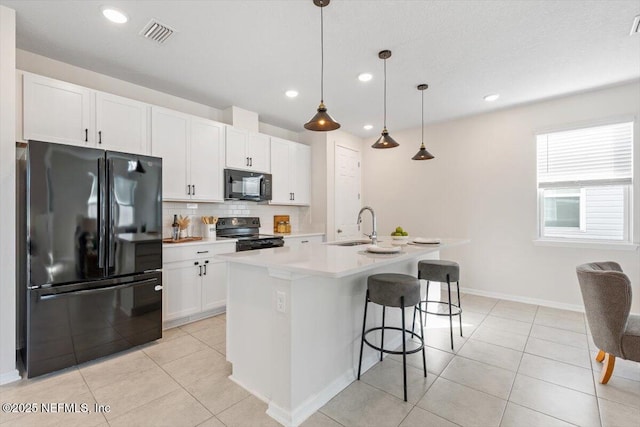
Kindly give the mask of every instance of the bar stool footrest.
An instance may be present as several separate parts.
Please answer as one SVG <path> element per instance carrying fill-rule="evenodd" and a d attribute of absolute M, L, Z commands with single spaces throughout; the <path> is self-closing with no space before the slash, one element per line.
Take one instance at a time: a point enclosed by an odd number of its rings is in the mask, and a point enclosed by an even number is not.
<path fill-rule="evenodd" d="M 423 300 L 416 306 L 418 310 L 424 313 L 441 316 L 450 316 L 448 310 L 445 312 L 436 312 L 428 311 L 426 306 L 430 303 L 443 305 L 448 308 L 449 303 L 445 301 L 427 300 Z M 462 311 L 460 307 L 456 304 L 451 303 L 451 310 L 452 308 L 451 316 L 457 316 L 461 315 Z M 422 308 L 423 303 L 425 306 L 425 308 Z"/>
<path fill-rule="evenodd" d="M 383 327 L 376 327 L 369 329 L 365 331 L 363 339 L 366 344 L 370 347 L 374 349 L 385 353 L 398 355 L 402 355 L 404 353 L 401 351 L 389 350 L 381 348 L 369 342 L 366 337 L 368 333 L 378 330 L 393 330 L 402 331 L 403 329 L 399 327 L 394 327 L 387 326 Z M 405 354 L 411 354 L 416 353 L 420 351 L 424 348 L 424 341 L 422 337 L 418 334 L 410 330 L 404 329 L 405 333 L 411 337 L 415 337 L 420 341 L 420 345 L 416 348 L 411 350 L 407 350 Z"/>

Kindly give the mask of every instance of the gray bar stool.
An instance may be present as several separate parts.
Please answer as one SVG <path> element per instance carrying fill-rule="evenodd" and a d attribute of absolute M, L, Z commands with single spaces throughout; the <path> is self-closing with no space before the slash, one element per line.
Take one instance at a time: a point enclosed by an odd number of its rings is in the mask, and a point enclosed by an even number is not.
<path fill-rule="evenodd" d="M 404 398 L 407 402 L 407 384 L 406 355 L 422 351 L 424 377 L 427 376 L 425 351 L 424 346 L 424 332 L 422 326 L 422 312 L 420 312 L 421 336 L 408 330 L 405 325 L 405 307 L 420 305 L 420 281 L 411 275 L 392 273 L 370 275 L 367 280 L 367 286 L 360 353 L 357 379 L 360 380 L 362 359 L 364 343 L 376 350 L 380 351 L 380 361 L 382 361 L 383 353 L 403 355 Z M 369 301 L 382 306 L 382 326 L 365 330 L 366 326 L 367 309 Z M 384 349 L 384 330 L 397 330 L 402 331 L 402 351 L 396 351 Z M 385 326 L 385 313 L 387 307 L 397 307 L 401 308 L 402 328 Z M 366 335 L 377 330 L 381 330 L 381 345 L 377 347 L 367 340 Z M 419 340 L 420 344 L 417 348 L 407 351 L 405 333 Z"/>
<path fill-rule="evenodd" d="M 460 324 L 460 336 L 463 336 L 461 316 L 462 312 L 460 300 L 459 281 L 459 264 L 453 261 L 441 260 L 423 260 L 418 262 L 418 279 L 427 280 L 426 293 L 425 299 L 420 302 L 414 311 L 413 321 L 415 325 L 416 310 L 421 313 L 443 316 L 449 316 L 450 324 L 451 349 L 454 350 L 453 335 L 453 316 L 458 316 Z M 442 301 L 428 300 L 429 288 L 430 281 L 434 281 L 443 283 L 447 282 L 448 296 L 448 301 Z M 448 313 L 443 313 L 439 311 L 428 311 L 428 304 L 431 303 L 448 306 Z M 451 303 L 451 282 L 456 282 L 457 288 L 457 304 Z M 420 319 L 422 327 L 422 316 Z M 421 307 L 424 303 L 424 308 Z"/>

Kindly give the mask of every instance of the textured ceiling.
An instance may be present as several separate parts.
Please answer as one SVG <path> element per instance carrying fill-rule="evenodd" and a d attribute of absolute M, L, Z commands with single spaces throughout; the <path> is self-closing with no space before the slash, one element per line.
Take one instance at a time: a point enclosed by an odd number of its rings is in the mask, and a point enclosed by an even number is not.
<path fill-rule="evenodd" d="M 425 93 L 426 122 L 446 120 L 640 78 L 640 34 L 628 35 L 635 15 L 640 14 L 640 0 L 576 1 L 567 0 L 513 1 L 471 1 L 333 0 L 325 10 L 325 101 L 330 113 L 348 132 L 375 140 L 382 127 L 383 63 L 377 56 L 378 50 L 389 49 L 394 53 L 388 61 L 388 127 L 391 131 L 420 126 L 420 94 L 415 85 L 426 82 L 431 86 Z M 310 0 L 118 1 L 22 1 L 0 0 L 2 4 L 17 10 L 17 43 L 19 48 L 108 75 L 222 109 L 234 105 L 259 113 L 261 121 L 296 131 L 314 114 L 319 101 L 320 81 L 319 10 Z M 137 34 L 154 17 L 178 31 L 163 45 L 158 45 Z M 129 23 L 114 25 L 103 18 L 100 9 L 104 4 L 117 7 L 129 14 Z M 357 81 L 357 74 L 367 71 L 375 76 L 368 84 Z M 285 98 L 284 91 L 293 87 L 301 93 L 296 99 Z M 500 92 L 500 100 L 486 104 L 483 95 Z M 367 122 L 375 127 L 369 131 L 362 130 Z"/>

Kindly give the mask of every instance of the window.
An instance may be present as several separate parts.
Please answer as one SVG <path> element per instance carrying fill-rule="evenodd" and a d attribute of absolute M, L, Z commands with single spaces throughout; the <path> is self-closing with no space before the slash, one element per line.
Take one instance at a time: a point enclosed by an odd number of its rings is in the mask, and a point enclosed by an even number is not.
<path fill-rule="evenodd" d="M 630 242 L 631 230 L 631 206 L 633 170 L 633 122 L 620 123 L 537 135 L 537 169 L 539 216 L 539 238 L 603 241 Z"/>

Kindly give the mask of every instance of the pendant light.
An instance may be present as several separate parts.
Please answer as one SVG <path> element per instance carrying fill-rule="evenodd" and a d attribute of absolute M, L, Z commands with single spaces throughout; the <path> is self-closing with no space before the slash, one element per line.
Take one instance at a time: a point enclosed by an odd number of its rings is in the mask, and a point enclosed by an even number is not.
<path fill-rule="evenodd" d="M 327 112 L 327 109 L 324 103 L 323 88 L 324 57 L 323 36 L 323 8 L 330 4 L 330 0 L 313 0 L 313 3 L 320 8 L 321 16 L 321 100 L 317 112 L 310 121 L 304 124 L 305 129 L 313 131 L 330 131 L 340 128 L 340 124 L 335 121 Z"/>
<path fill-rule="evenodd" d="M 412 157 L 412 160 L 427 160 L 432 159 L 435 157 L 426 150 L 424 143 L 424 91 L 428 88 L 428 84 L 421 84 L 416 87 L 422 92 L 422 132 L 421 145 L 418 152 Z"/>
<path fill-rule="evenodd" d="M 386 97 L 387 93 L 386 86 L 386 61 L 391 55 L 391 50 L 383 50 L 378 53 L 379 58 L 384 60 L 384 116 L 383 129 L 380 137 L 371 147 L 377 149 L 394 148 L 400 145 L 390 136 L 386 127 Z"/>

